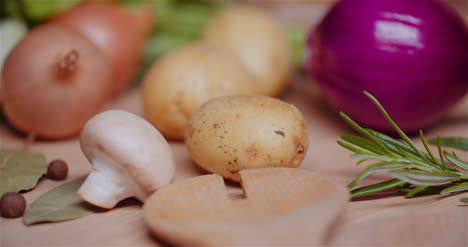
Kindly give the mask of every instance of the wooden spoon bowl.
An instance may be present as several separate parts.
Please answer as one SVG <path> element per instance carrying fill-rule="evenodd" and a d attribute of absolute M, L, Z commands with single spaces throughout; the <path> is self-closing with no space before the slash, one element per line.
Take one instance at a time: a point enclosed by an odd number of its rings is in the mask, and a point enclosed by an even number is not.
<path fill-rule="evenodd" d="M 144 205 L 144 218 L 150 229 L 158 236 L 171 243 L 181 245 L 201 245 L 205 246 L 230 245 L 268 245 L 272 244 L 289 245 L 305 244 L 321 245 L 325 234 L 330 226 L 339 215 L 349 198 L 347 190 L 309 171 L 293 168 L 264 168 L 240 171 L 241 184 L 246 198 L 230 199 L 222 177 L 218 175 L 206 175 L 185 180 L 168 186 L 161 189 L 148 198 Z"/>

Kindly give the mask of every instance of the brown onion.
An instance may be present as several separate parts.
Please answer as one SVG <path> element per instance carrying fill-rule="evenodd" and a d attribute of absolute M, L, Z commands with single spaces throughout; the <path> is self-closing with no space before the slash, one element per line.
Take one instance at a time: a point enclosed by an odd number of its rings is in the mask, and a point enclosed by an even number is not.
<path fill-rule="evenodd" d="M 93 43 L 77 32 L 67 28 L 56 25 L 45 25 L 32 30 L 11 52 L 5 62 L 2 75 L 3 81 L 2 93 L 4 112 L 7 119 L 14 127 L 21 131 L 45 138 L 60 138 L 67 137 L 77 134 L 89 118 L 98 113 L 109 98 L 111 82 L 110 66 L 103 53 Z"/>
<path fill-rule="evenodd" d="M 151 29 L 153 19 L 151 11 L 147 8 L 142 8 L 135 11 L 135 13 L 131 13 L 118 4 L 109 2 L 85 2 L 61 14 L 53 19 L 52 22 L 61 24 L 77 30 L 83 34 L 97 45 L 104 53 L 111 63 L 113 76 L 113 95 L 117 94 L 127 88 L 132 81 L 139 67 L 142 58 L 142 54 L 147 35 Z"/>

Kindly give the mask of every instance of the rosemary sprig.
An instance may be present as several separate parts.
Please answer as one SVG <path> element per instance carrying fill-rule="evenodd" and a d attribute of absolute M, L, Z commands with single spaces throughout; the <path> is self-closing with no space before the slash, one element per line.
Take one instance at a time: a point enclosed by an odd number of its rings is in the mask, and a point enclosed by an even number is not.
<path fill-rule="evenodd" d="M 366 195 L 391 189 L 396 189 L 405 193 L 405 198 L 410 198 L 416 195 L 444 194 L 468 192 L 468 174 L 460 170 L 468 170 L 468 162 L 461 160 L 456 154 L 442 150 L 442 146 L 454 147 L 463 150 L 467 150 L 468 139 L 462 138 L 438 138 L 427 142 L 422 131 L 420 131 L 420 138 L 424 146 L 424 151 L 419 150 L 411 139 L 399 128 L 376 98 L 364 90 L 365 95 L 374 103 L 402 140 L 400 141 L 382 133 L 369 129 L 363 128 L 344 113 L 339 112 L 343 119 L 362 136 L 347 134 L 343 135 L 337 143 L 343 147 L 353 152 L 352 157 L 358 159 L 357 165 L 369 160 L 375 162 L 363 170 L 347 187 L 351 189 L 376 172 L 389 172 L 393 179 L 352 190 L 352 197 Z M 428 143 L 437 146 L 439 154 L 437 158 L 428 147 Z M 463 198 L 461 202 L 467 202 L 468 198 Z"/>

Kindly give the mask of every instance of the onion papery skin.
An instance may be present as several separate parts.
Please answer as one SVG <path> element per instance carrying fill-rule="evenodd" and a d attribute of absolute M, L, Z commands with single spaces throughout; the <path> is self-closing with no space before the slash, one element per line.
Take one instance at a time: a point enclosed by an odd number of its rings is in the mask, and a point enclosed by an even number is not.
<path fill-rule="evenodd" d="M 111 82 L 111 67 L 101 50 L 81 34 L 63 26 L 58 25 L 46 24 L 31 30 L 15 47 L 8 56 L 5 62 L 2 73 L 2 90 L 3 108 L 6 119 L 16 129 L 23 133 L 46 139 L 62 139 L 78 135 L 81 129 L 90 118 L 101 111 L 109 99 Z"/>
<path fill-rule="evenodd" d="M 364 89 L 376 97 L 394 120 L 404 131 L 413 132 L 432 125 L 449 111 L 468 92 L 468 28 L 462 19 L 455 11 L 441 1 L 434 0 L 343 0 L 335 4 L 317 27 L 310 31 L 306 54 L 306 66 L 308 71 L 321 87 L 325 99 L 333 107 L 348 114 L 351 118 L 364 126 L 391 133 L 392 128 L 369 99 L 362 94 Z"/>
<path fill-rule="evenodd" d="M 116 3 L 108 2 L 84 2 L 79 5 L 64 12 L 52 19 L 51 22 L 66 26 L 80 32 L 102 50 L 108 59 L 112 67 L 113 86 L 112 95 L 118 95 L 128 88 L 133 81 L 140 66 L 142 61 L 144 45 L 153 23 L 153 17 L 149 7 L 142 6 L 141 9 L 135 10 L 133 13 Z"/>

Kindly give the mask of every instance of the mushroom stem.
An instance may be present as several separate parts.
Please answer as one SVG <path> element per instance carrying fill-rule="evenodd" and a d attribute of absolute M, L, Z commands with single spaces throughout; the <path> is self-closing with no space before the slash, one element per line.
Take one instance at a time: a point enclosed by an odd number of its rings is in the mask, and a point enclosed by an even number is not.
<path fill-rule="evenodd" d="M 77 193 L 80 197 L 96 206 L 109 209 L 114 207 L 118 202 L 124 199 L 136 195 L 138 199 L 139 190 L 135 189 L 135 185 L 131 178 L 130 179 L 125 172 L 118 168 L 115 161 L 111 160 L 101 153 L 95 153 L 92 161 L 93 169 Z"/>

